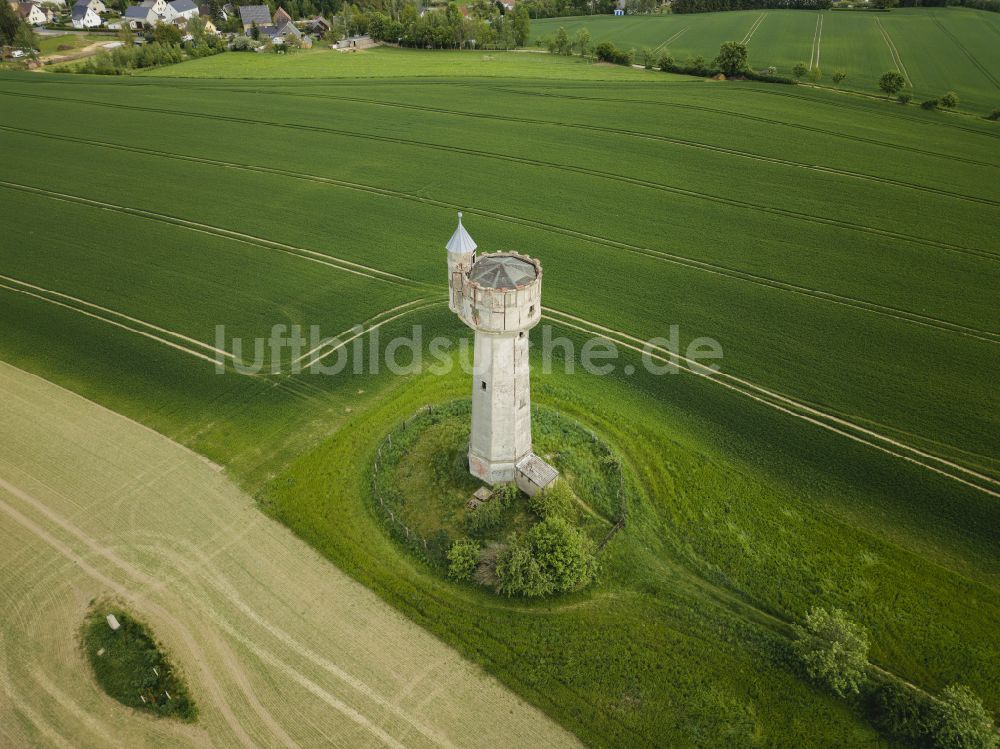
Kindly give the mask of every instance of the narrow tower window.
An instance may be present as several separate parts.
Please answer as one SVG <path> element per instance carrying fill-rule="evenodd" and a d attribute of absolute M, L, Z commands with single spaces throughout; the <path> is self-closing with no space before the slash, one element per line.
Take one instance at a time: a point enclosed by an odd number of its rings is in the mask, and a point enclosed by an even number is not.
<path fill-rule="evenodd" d="M 481 381 L 481 390 L 485 391 L 487 388 L 487 386 L 486 381 Z"/>

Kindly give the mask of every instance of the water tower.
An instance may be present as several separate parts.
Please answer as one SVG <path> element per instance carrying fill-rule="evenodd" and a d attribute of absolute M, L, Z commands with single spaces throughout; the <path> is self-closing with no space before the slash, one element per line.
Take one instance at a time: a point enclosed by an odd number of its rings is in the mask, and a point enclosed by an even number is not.
<path fill-rule="evenodd" d="M 472 398 L 472 423 L 468 457 L 470 473 L 490 484 L 514 481 L 531 496 L 556 479 L 559 473 L 532 452 L 529 347 L 529 330 L 539 322 L 541 315 L 541 266 L 538 260 L 513 252 L 476 254 L 477 246 L 462 224 L 462 216 L 459 212 L 457 227 L 447 245 L 450 295 L 449 306 L 475 332 Z"/>

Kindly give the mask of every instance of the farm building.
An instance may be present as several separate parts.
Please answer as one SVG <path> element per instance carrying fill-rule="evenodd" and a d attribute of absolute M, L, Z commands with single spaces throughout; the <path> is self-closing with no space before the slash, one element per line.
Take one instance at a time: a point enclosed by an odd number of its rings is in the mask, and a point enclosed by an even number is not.
<path fill-rule="evenodd" d="M 71 17 L 73 28 L 78 29 L 94 28 L 101 25 L 102 21 L 100 17 L 92 8 L 85 4 L 78 4 L 73 7 Z"/>
<path fill-rule="evenodd" d="M 369 35 L 360 35 L 345 38 L 339 41 L 335 44 L 336 49 L 365 49 L 376 45 L 374 41 Z"/>
<path fill-rule="evenodd" d="M 259 28 L 262 28 L 273 25 L 270 11 L 266 5 L 248 5 L 239 7 L 239 12 L 243 28 L 246 32 L 255 25 Z"/>

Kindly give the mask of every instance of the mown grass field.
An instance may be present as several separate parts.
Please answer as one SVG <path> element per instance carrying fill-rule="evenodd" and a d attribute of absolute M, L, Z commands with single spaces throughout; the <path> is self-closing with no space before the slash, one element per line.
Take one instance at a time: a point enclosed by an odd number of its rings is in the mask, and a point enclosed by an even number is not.
<path fill-rule="evenodd" d="M 148 429 L 25 372 L 0 363 L 0 531 L 1 590 L 6 604 L 0 616 L 4 699 L 0 701 L 0 743 L 6 747 L 197 746 L 495 746 L 513 736 L 518 743 L 551 746 L 578 746 L 571 736 L 322 559 L 278 524 L 262 517 L 251 499 L 203 459 Z M 112 595 L 149 626 L 187 682 L 200 710 L 191 724 L 140 714 L 105 695 L 97 686 L 79 636 L 92 599 Z M 475 700 L 477 721 L 470 722 L 465 706 Z M 127 683 L 129 676 L 113 672 L 104 675 Z M 109 642 L 103 659 L 117 655 Z"/>
<path fill-rule="evenodd" d="M 885 71 L 897 69 L 907 77 L 906 91 L 918 99 L 937 97 L 950 90 L 959 94 L 962 108 L 985 115 L 1000 105 L 1000 20 L 995 13 L 959 8 L 895 9 L 887 13 L 824 11 L 767 10 L 635 17 L 598 16 L 540 20 L 532 22 L 532 38 L 552 37 L 563 26 L 572 37 L 579 28 L 587 27 L 595 42 L 608 40 L 625 49 L 654 49 L 671 54 L 681 63 L 690 55 L 713 59 L 723 41 L 747 41 L 751 65 L 758 70 L 774 65 L 781 75 L 790 76 L 792 67 L 799 61 L 822 70 L 821 85 L 832 86 L 831 75 L 841 69 L 849 75 L 841 87 L 878 94 L 878 79 Z"/>
<path fill-rule="evenodd" d="M 876 663 L 934 692 L 957 678 L 970 683 L 995 711 L 1000 705 L 996 628 L 1000 615 L 997 491 L 1000 401 L 992 380 L 998 362 L 998 133 L 993 125 L 819 91 L 652 75 L 619 82 L 470 77 L 413 80 L 403 68 L 394 80 L 252 81 L 9 75 L 0 77 L 5 163 L 0 178 L 11 238 L 0 265 L 0 358 L 68 386 L 208 456 L 324 555 L 592 745 L 802 745 L 810 741 L 855 747 L 881 741 L 860 713 L 805 682 L 787 657 L 787 626 L 813 604 L 838 605 L 871 628 Z M 366 320 L 384 339 L 419 322 L 425 337 L 466 334 L 444 307 L 443 248 L 459 208 L 480 248 L 517 248 L 543 259 L 547 316 L 559 336 L 601 331 L 625 346 L 679 326 L 682 346 L 699 336 L 714 336 L 723 347 L 722 376 L 536 376 L 535 403 L 571 415 L 622 452 L 644 494 L 610 547 L 606 572 L 593 592 L 539 606 L 499 601 L 433 577 L 386 536 L 369 507 L 367 472 L 378 441 L 419 406 L 465 395 L 465 376 L 311 376 L 214 374 L 215 325 L 226 324 L 230 335 L 267 336 L 273 324 L 317 324 L 330 336 Z"/>

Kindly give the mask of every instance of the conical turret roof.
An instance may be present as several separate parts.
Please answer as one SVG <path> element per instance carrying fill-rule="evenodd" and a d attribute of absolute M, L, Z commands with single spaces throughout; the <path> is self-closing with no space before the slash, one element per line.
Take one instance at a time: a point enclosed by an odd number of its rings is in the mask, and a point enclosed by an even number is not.
<path fill-rule="evenodd" d="M 462 224 L 462 212 L 458 212 L 458 225 L 446 246 L 447 252 L 457 254 L 470 254 L 476 250 L 477 245 Z"/>

